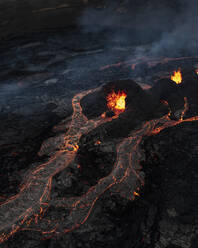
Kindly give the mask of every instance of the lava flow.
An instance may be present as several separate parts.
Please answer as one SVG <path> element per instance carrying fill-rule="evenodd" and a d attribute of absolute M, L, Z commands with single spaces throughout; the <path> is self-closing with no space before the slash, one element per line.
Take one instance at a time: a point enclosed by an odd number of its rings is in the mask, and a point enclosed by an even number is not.
<path fill-rule="evenodd" d="M 125 100 L 127 96 L 125 92 L 123 91 L 118 91 L 118 93 L 117 93 L 113 90 L 112 92 L 108 94 L 107 99 L 107 105 L 110 110 L 114 112 L 116 116 L 125 111 L 126 106 L 126 102 Z"/>
<path fill-rule="evenodd" d="M 78 94 L 72 99 L 73 113 L 69 129 L 66 134 L 58 137 L 49 139 L 42 147 L 40 152 L 41 154 L 51 148 L 51 157 L 49 161 L 40 165 L 30 173 L 25 184 L 21 187 L 20 192 L 0 205 L 0 243 L 6 240 L 12 235 L 20 230 L 33 230 L 41 232 L 43 236 L 48 237 L 52 235 L 63 233 L 68 233 L 83 224 L 88 218 L 96 202 L 105 191 L 110 190 L 113 192 L 118 193 L 122 196 L 132 200 L 138 195 L 137 191 L 140 185 L 144 185 L 144 176 L 141 170 L 140 161 L 142 157 L 142 151 L 140 145 L 143 137 L 153 135 L 158 133 L 163 129 L 177 125 L 183 122 L 194 121 L 198 121 L 198 116 L 186 119 L 183 118 L 188 108 L 187 103 L 187 99 L 185 99 L 186 104 L 182 113 L 182 117 L 178 120 L 171 120 L 168 114 L 158 119 L 145 122 L 139 129 L 131 132 L 117 147 L 117 158 L 111 173 L 98 181 L 96 185 L 91 187 L 88 191 L 80 196 L 74 197 L 50 199 L 52 179 L 56 174 L 68 167 L 70 163 L 74 161 L 77 153 L 79 140 L 83 134 L 86 134 L 100 125 L 112 120 L 112 118 L 100 117 L 90 120 L 87 119 L 82 112 L 80 101 L 86 95 L 100 89 L 99 88 L 86 91 Z M 124 94 L 121 101 L 113 105 L 114 109 L 118 105 L 118 110 L 121 106 L 121 110 L 125 109 L 125 102 L 126 94 Z M 51 216 L 56 216 L 56 212 L 60 207 L 64 209 L 65 215 L 61 216 L 61 220 L 57 220 Z M 52 206 L 50 216 L 47 213 L 47 209 Z"/>
<path fill-rule="evenodd" d="M 171 77 L 171 80 L 175 82 L 176 84 L 180 84 L 182 81 L 182 74 L 180 69 L 176 70 L 178 71 L 174 71 L 174 73 Z"/>

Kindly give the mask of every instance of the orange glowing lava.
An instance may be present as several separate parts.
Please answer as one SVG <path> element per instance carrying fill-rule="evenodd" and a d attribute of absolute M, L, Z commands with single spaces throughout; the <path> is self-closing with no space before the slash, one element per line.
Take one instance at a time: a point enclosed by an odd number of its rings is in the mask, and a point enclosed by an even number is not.
<path fill-rule="evenodd" d="M 182 81 L 182 74 L 180 69 L 176 70 L 178 71 L 174 71 L 174 73 L 171 77 L 171 80 L 175 82 L 176 84 L 180 84 Z"/>
<path fill-rule="evenodd" d="M 140 196 L 140 194 L 138 192 L 134 191 L 133 194 L 135 196 Z"/>
<path fill-rule="evenodd" d="M 112 91 L 112 92 L 108 94 L 107 99 L 107 104 L 108 108 L 114 112 L 116 114 L 114 115 L 119 115 L 121 113 L 125 111 L 126 106 L 126 102 L 125 100 L 127 96 L 125 92 L 123 91 L 118 91 L 118 93 L 117 93 L 114 91 Z"/>
<path fill-rule="evenodd" d="M 155 135 L 167 128 L 173 127 L 181 123 L 186 122 L 198 121 L 198 116 L 194 116 L 186 119 L 184 117 L 188 108 L 187 97 L 184 98 L 184 106 L 180 119 L 174 120 L 169 118 L 169 113 L 159 118 L 143 122 L 141 127 L 130 132 L 128 137 L 124 138 L 117 146 L 116 150 L 117 156 L 111 173 L 99 180 L 96 185 L 89 188 L 87 192 L 74 197 L 60 197 L 58 196 L 52 197 L 51 193 L 52 187 L 52 180 L 55 175 L 68 167 L 75 160 L 79 146 L 78 145 L 81 137 L 101 125 L 113 120 L 113 117 L 100 116 L 93 119 L 88 119 L 83 113 L 80 102 L 83 97 L 100 89 L 98 88 L 81 92 L 74 96 L 72 100 L 73 113 L 69 128 L 66 133 L 59 136 L 50 138 L 44 142 L 40 150 L 40 154 L 51 154 L 47 161 L 32 169 L 26 177 L 26 181 L 21 185 L 19 193 L 9 198 L 6 198 L 4 202 L 0 204 L 0 244 L 7 240 L 18 231 L 27 230 L 32 230 L 40 232 L 44 238 L 49 238 L 54 235 L 66 234 L 78 228 L 86 222 L 99 198 L 107 191 L 114 194 L 119 194 L 129 200 L 134 200 L 136 196 L 140 196 L 139 192 L 140 186 L 144 185 L 144 176 L 141 172 L 141 166 L 140 162 L 144 154 L 141 148 L 142 139 L 147 136 Z M 108 97 L 109 108 L 119 113 L 125 111 L 125 103 L 126 95 L 123 91 L 118 93 L 112 92 Z M 66 215 L 55 218 L 51 218 L 51 216 L 57 216 L 60 207 L 65 209 Z M 100 145 L 101 141 L 97 139 L 95 145 Z M 48 208 L 52 207 L 49 215 Z M 81 169 L 81 164 L 76 167 Z M 54 153 L 50 153 L 50 147 Z M 168 101 L 163 103 L 168 105 Z"/>

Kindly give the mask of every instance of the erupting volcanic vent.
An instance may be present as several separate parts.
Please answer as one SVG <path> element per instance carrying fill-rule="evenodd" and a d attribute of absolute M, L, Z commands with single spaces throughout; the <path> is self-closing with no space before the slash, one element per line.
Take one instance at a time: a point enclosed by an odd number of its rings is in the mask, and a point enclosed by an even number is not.
<path fill-rule="evenodd" d="M 171 80 L 175 82 L 176 84 L 180 84 L 182 81 L 182 74 L 180 69 L 176 70 L 178 71 L 174 71 L 174 73 L 171 77 Z"/>
<path fill-rule="evenodd" d="M 44 237 L 48 237 L 72 231 L 86 222 L 97 201 L 107 190 L 113 194 L 117 194 L 129 200 L 134 200 L 136 196 L 142 195 L 138 192 L 144 184 L 144 174 L 142 170 L 141 161 L 143 156 L 143 152 L 141 148 L 141 143 L 144 137 L 155 135 L 167 128 L 172 127 L 187 122 L 198 121 L 198 116 L 194 114 L 185 118 L 192 99 L 188 98 L 190 94 L 188 78 L 183 82 L 180 69 L 170 78 L 177 83 L 175 84 L 169 79 L 165 78 L 157 84 L 144 91 L 138 84 L 131 80 L 121 80 L 107 84 L 97 88 L 80 92 L 73 97 L 72 102 L 73 112 L 71 122 L 64 126 L 66 133 L 60 134 L 47 140 L 42 144 L 39 155 L 48 155 L 49 159 L 45 162 L 38 165 L 29 174 L 26 178 L 26 182 L 21 187 L 19 193 L 3 202 L 0 206 L 0 242 L 3 242 L 19 230 L 35 230 L 41 233 Z M 52 197 L 53 186 L 53 180 L 56 175 L 64 171 L 69 178 L 71 173 L 66 169 L 77 170 L 81 170 L 81 164 L 76 165 L 76 161 L 86 160 L 86 154 L 90 151 L 79 152 L 83 150 L 83 139 L 92 147 L 91 152 L 95 149 L 101 153 L 107 151 L 114 149 L 112 142 L 116 147 L 115 151 L 116 156 L 110 173 L 106 174 L 95 183 L 79 192 L 75 195 L 65 193 L 64 197 L 57 194 Z M 88 99 L 91 99 L 88 105 L 96 107 L 97 103 L 95 99 L 99 100 L 102 107 L 98 108 L 94 116 L 87 117 L 84 105 Z M 65 215 L 59 218 L 51 218 L 60 208 L 64 210 Z M 110 117 L 107 113 L 112 110 L 116 116 Z M 149 65 L 157 63 L 152 60 Z M 176 85 L 180 83 L 182 87 Z M 193 87 L 198 87 L 195 83 Z M 197 82 L 197 78 L 193 80 Z"/>
<path fill-rule="evenodd" d="M 107 104 L 108 108 L 114 112 L 116 114 L 114 115 L 119 115 L 121 113 L 125 111 L 126 104 L 125 100 L 127 96 L 125 92 L 124 91 L 120 92 L 119 90 L 117 94 L 115 91 L 112 91 L 112 92 L 108 94 L 107 99 Z"/>

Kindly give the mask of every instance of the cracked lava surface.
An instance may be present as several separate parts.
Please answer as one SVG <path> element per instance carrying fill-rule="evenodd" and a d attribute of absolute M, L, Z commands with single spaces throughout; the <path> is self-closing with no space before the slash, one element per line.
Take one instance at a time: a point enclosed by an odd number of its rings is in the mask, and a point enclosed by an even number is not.
<path fill-rule="evenodd" d="M 86 134 L 100 125 L 113 119 L 113 117 L 106 117 L 102 116 L 92 120 L 88 120 L 82 112 L 80 102 L 83 97 L 100 89 L 100 87 L 95 89 L 82 92 L 74 96 L 72 100 L 73 114 L 69 129 L 66 134 L 62 136 L 56 141 L 53 139 L 46 141 L 41 148 L 40 154 L 46 146 L 55 146 L 58 151 L 54 153 L 48 161 L 40 165 L 28 175 L 26 182 L 22 185 L 18 194 L 10 198 L 0 205 L 0 242 L 3 242 L 19 230 L 36 230 L 42 233 L 43 236 L 48 237 L 52 235 L 70 232 L 84 223 L 89 216 L 96 202 L 103 193 L 108 190 L 119 192 L 121 196 L 133 200 L 140 185 L 144 185 L 144 176 L 139 163 L 141 156 L 140 144 L 143 137 L 157 134 L 164 129 L 177 125 L 183 122 L 198 121 L 198 115 L 187 119 L 183 118 L 188 108 L 187 100 L 185 97 L 185 105 L 179 120 L 170 120 L 169 113 L 161 118 L 145 122 L 139 129 L 132 131 L 128 137 L 124 139 L 117 147 L 117 158 L 111 173 L 107 176 L 99 180 L 97 184 L 89 189 L 86 193 L 77 197 L 61 198 L 51 201 L 50 197 L 52 178 L 58 173 L 67 167 L 75 159 L 78 149 L 78 143 L 82 135 Z M 45 214 L 50 205 L 56 208 L 63 207 L 68 211 L 68 215 L 64 217 L 61 222 L 48 219 Z"/>

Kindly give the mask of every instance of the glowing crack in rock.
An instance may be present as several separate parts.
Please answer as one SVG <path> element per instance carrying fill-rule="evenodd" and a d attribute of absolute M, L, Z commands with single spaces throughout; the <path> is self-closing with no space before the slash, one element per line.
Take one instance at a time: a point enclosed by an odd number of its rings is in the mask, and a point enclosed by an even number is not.
<path fill-rule="evenodd" d="M 143 137 L 156 134 L 166 128 L 178 125 L 183 122 L 198 121 L 198 116 L 186 119 L 183 118 L 188 108 L 187 99 L 185 99 L 185 105 L 180 120 L 170 120 L 169 113 L 161 118 L 145 122 L 139 130 L 132 131 L 128 137 L 124 139 L 117 147 L 117 155 L 115 164 L 110 174 L 99 180 L 97 184 L 89 189 L 87 192 L 77 197 L 59 198 L 51 200 L 50 198 L 52 179 L 56 174 L 68 167 L 71 162 L 75 159 L 78 149 L 78 144 L 82 135 L 87 133 L 104 123 L 112 120 L 112 118 L 107 118 L 106 115 L 90 120 L 87 119 L 82 112 L 80 101 L 84 96 L 100 89 L 98 88 L 80 93 L 73 97 L 72 101 L 73 111 L 72 119 L 68 130 L 66 134 L 54 139 L 50 139 L 41 146 L 40 154 L 50 151 L 51 158 L 47 162 L 40 165 L 35 169 L 30 172 L 25 183 L 21 187 L 19 193 L 10 198 L 0 205 L 0 242 L 3 242 L 19 230 L 35 230 L 41 232 L 43 236 L 48 237 L 55 234 L 68 233 L 83 224 L 88 218 L 95 204 L 102 194 L 108 190 L 114 192 L 118 192 L 121 196 L 132 200 L 138 195 L 137 191 L 140 185 L 144 185 L 144 175 L 141 171 L 140 161 L 142 156 L 142 152 L 139 146 Z M 60 207 L 64 208 L 68 215 L 62 217 L 61 221 L 49 219 L 46 215 L 46 210 L 51 206 L 58 209 Z"/>

